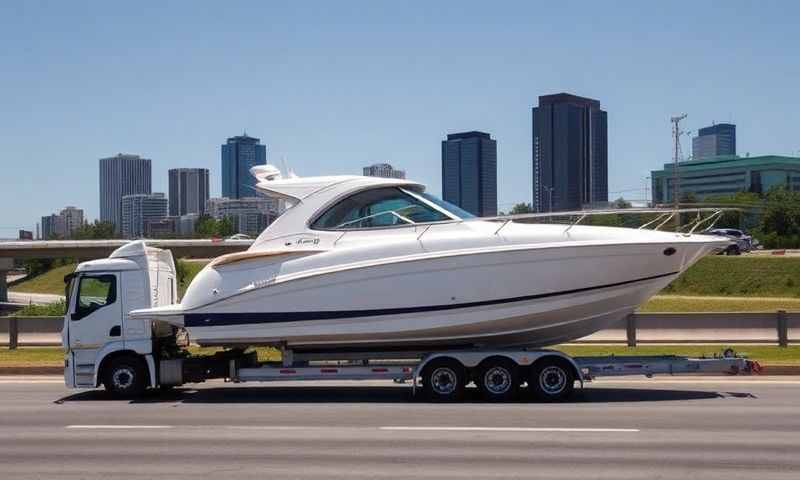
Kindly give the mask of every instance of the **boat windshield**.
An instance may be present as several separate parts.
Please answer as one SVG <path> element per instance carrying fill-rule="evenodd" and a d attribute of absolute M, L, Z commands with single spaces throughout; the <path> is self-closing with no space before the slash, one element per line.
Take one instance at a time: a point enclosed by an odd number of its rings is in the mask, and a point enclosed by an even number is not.
<path fill-rule="evenodd" d="M 455 213 L 451 213 L 445 206 L 421 194 L 394 187 L 363 191 L 346 198 L 326 211 L 310 227 L 314 229 L 339 230 L 377 228 L 455 220 L 460 219 Z"/>
<path fill-rule="evenodd" d="M 401 189 L 401 190 L 414 196 L 422 197 L 426 200 L 434 204 L 440 208 L 446 210 L 449 214 L 462 220 L 477 218 L 473 214 L 451 203 L 424 192 L 411 192 Z"/>

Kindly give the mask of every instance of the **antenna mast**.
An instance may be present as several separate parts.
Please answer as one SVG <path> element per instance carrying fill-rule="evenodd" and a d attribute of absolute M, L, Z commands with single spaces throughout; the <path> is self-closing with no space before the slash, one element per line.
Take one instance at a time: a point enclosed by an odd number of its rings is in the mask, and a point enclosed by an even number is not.
<path fill-rule="evenodd" d="M 674 171 L 673 196 L 674 206 L 676 210 L 679 209 L 680 203 L 680 186 L 679 165 L 682 155 L 681 151 L 680 136 L 684 133 L 680 128 L 680 122 L 687 117 L 687 114 L 681 114 L 681 115 L 671 117 L 673 141 L 674 143 Z"/>

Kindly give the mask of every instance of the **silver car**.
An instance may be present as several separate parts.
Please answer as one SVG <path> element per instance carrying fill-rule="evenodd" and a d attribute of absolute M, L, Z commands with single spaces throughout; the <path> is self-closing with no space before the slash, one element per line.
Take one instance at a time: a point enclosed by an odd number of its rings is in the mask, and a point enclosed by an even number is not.
<path fill-rule="evenodd" d="M 753 247 L 753 241 L 752 236 L 741 230 L 729 228 L 716 228 L 704 232 L 712 235 L 725 236 L 736 242 L 731 245 L 724 251 L 720 254 L 733 255 L 739 255 L 743 252 L 750 252 Z"/>

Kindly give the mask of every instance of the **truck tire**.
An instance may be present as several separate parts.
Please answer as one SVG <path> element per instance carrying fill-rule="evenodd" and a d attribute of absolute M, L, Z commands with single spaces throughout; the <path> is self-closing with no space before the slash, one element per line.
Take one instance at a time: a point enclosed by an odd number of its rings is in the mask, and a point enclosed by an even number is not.
<path fill-rule="evenodd" d="M 514 400 L 518 394 L 520 382 L 519 367 L 515 362 L 505 358 L 490 358 L 483 361 L 477 370 L 477 374 L 475 378 L 475 382 L 482 396 L 486 401 L 493 402 L 505 402 Z"/>
<path fill-rule="evenodd" d="M 138 358 L 131 356 L 122 356 L 113 359 L 108 366 L 105 367 L 103 374 L 103 383 L 106 390 L 112 397 L 128 399 L 138 397 L 145 391 L 147 384 L 147 373 L 142 361 Z"/>
<path fill-rule="evenodd" d="M 446 358 L 432 360 L 424 369 L 422 375 L 423 390 L 427 399 L 432 402 L 442 403 L 447 402 L 456 402 L 463 399 L 467 380 L 466 370 L 462 364 L 454 359 Z"/>
<path fill-rule="evenodd" d="M 545 357 L 531 365 L 528 378 L 528 388 L 534 396 L 536 400 L 544 402 L 557 402 L 562 401 L 569 397 L 572 393 L 574 388 L 575 376 L 572 366 L 566 361 L 560 358 L 554 357 Z"/>

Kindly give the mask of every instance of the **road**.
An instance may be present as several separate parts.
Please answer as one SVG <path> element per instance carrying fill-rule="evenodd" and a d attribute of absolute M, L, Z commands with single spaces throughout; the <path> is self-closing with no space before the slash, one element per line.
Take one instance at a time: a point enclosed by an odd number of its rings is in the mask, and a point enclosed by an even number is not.
<path fill-rule="evenodd" d="M 236 385 L 210 382 L 197 389 L 183 389 L 137 401 L 111 401 L 98 391 L 67 391 L 56 377 L 10 378 L 0 378 L 0 464 L 3 478 L 186 478 L 471 478 L 560 478 L 603 479 L 654 478 L 797 479 L 800 465 L 800 377 L 671 378 L 596 382 L 567 404 L 485 404 L 474 400 L 463 404 L 437 405 L 411 399 L 409 386 L 378 383 Z"/>

